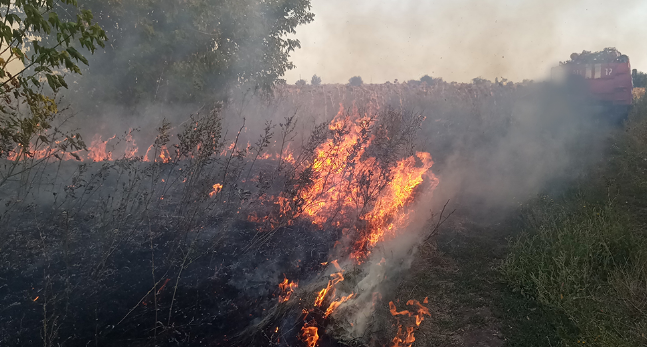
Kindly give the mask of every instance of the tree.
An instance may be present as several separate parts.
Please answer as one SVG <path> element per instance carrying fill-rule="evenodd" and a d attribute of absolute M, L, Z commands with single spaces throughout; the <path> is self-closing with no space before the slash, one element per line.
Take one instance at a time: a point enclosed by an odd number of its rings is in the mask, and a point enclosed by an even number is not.
<path fill-rule="evenodd" d="M 363 83 L 363 81 L 361 77 L 359 76 L 354 76 L 349 79 L 349 85 L 352 86 L 361 86 Z"/>
<path fill-rule="evenodd" d="M 75 0 L 0 0 L 0 11 L 3 15 L 0 27 L 0 157 L 5 157 L 10 153 L 16 154 L 15 160 L 33 156 L 31 149 L 34 141 L 49 142 L 45 132 L 51 127 L 50 122 L 58 111 L 56 103 L 45 87 L 55 94 L 61 87 L 68 88 L 64 74 L 81 74 L 79 63 L 88 64 L 87 58 L 77 50 L 77 46 L 92 53 L 99 47 L 104 47 L 106 35 L 99 25 L 94 23 L 91 11 L 79 9 Z M 84 145 L 77 135 L 75 138 L 67 138 L 64 144 L 78 147 Z M 65 19 L 57 15 L 56 9 L 64 9 L 68 14 Z M 8 178 L 7 173 L 0 176 L 0 184 Z"/>
<path fill-rule="evenodd" d="M 478 85 L 486 84 L 491 83 L 492 83 L 491 81 L 481 77 L 477 77 L 472 79 L 473 84 Z"/>
<path fill-rule="evenodd" d="M 422 82 L 425 82 L 428 86 L 432 86 L 434 82 L 434 79 L 428 75 L 424 75 L 424 76 L 420 78 L 421 83 Z"/>
<path fill-rule="evenodd" d="M 633 69 L 632 72 L 633 85 L 637 88 L 643 88 L 647 87 L 647 73 L 640 72 L 636 69 Z"/>
<path fill-rule="evenodd" d="M 298 25 L 311 22 L 315 16 L 310 12 L 310 0 L 291 0 L 273 1 L 251 0 L 186 0 L 179 2 L 175 0 L 87 0 L 86 4 L 93 12 L 99 23 L 105 28 L 111 43 L 102 54 L 95 56 L 96 60 L 88 72 L 89 80 L 79 83 L 79 89 L 93 91 L 94 99 L 125 105 L 134 105 L 145 101 L 168 102 L 197 102 L 226 99 L 227 93 L 233 84 L 242 84 L 270 90 L 293 65 L 289 60 L 289 53 L 300 47 L 299 41 L 288 37 Z"/>
<path fill-rule="evenodd" d="M 298 79 L 300 80 L 296 81 L 295 85 L 301 87 L 308 85 L 306 84 L 308 83 L 304 80 L 302 79 Z"/>
<path fill-rule="evenodd" d="M 316 74 L 312 76 L 311 81 L 311 85 L 315 86 L 319 86 L 321 83 L 321 78 L 319 77 Z"/>

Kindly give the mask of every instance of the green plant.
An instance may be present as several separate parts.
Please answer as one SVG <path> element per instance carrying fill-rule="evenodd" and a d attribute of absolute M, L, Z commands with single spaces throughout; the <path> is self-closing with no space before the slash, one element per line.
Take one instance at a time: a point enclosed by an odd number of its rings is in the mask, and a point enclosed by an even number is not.
<path fill-rule="evenodd" d="M 647 145 L 643 136 L 647 127 L 646 106 L 642 102 L 634 109 L 626 132 L 617 134 L 613 142 L 613 152 L 599 174 L 604 176 L 604 180 L 589 180 L 586 184 L 587 188 L 557 201 L 541 198 L 531 204 L 525 213 L 527 230 L 513 242 L 511 250 L 500 269 L 512 288 L 567 316 L 579 330 L 577 334 L 563 337 L 566 345 L 576 345 L 583 343 L 594 346 L 638 346 L 647 343 L 645 329 L 647 322 L 647 237 L 643 210 L 646 203 L 644 193 L 646 184 L 644 159 L 647 152 Z"/>

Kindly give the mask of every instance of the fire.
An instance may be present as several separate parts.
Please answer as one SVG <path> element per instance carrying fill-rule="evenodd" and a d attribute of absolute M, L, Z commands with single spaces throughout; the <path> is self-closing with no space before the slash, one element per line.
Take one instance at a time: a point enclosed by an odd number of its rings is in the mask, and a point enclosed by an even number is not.
<path fill-rule="evenodd" d="M 134 139 L 132 135 L 132 129 L 129 129 L 125 138 L 127 144 L 124 155 L 125 158 L 134 158 L 138 152 L 138 148 Z"/>
<path fill-rule="evenodd" d="M 170 154 L 166 146 L 165 145 L 161 147 L 161 148 L 159 156 L 161 162 L 165 163 L 169 163 L 171 159 Z"/>
<path fill-rule="evenodd" d="M 301 331 L 302 331 L 301 337 L 306 344 L 307 347 L 315 347 L 317 344 L 319 337 L 318 333 L 318 329 L 317 327 L 304 325 L 304 326 Z"/>
<path fill-rule="evenodd" d="M 333 278 L 328 281 L 327 287 L 322 289 L 317 296 L 314 303 L 314 307 L 320 307 L 329 291 L 334 290 L 334 286 L 338 283 L 344 280 L 343 274 L 342 276 L 343 271 L 335 259 L 331 263 L 335 266 L 338 272 L 332 274 L 329 276 Z"/>
<path fill-rule="evenodd" d="M 411 306 L 415 306 L 415 310 L 405 310 L 398 312 L 395 304 L 390 300 L 389 305 L 390 313 L 398 320 L 398 330 L 396 335 L 392 341 L 393 343 L 393 347 L 410 347 L 415 342 L 414 331 L 415 327 L 419 327 L 424 320 L 424 315 L 431 316 L 429 309 L 416 300 L 409 300 L 405 305 Z M 401 324 L 398 316 L 405 316 L 414 318 L 415 326 L 412 325 L 407 327 L 403 330 L 403 325 Z M 428 298 L 424 298 L 423 303 L 428 303 Z"/>
<path fill-rule="evenodd" d="M 279 296 L 279 303 L 286 302 L 288 301 L 296 288 L 298 288 L 298 283 L 288 281 L 288 280 L 285 276 L 283 282 L 279 283 L 279 288 L 281 292 Z"/>
<path fill-rule="evenodd" d="M 426 180 L 432 189 L 439 182 L 430 170 L 433 164 L 430 154 L 425 152 L 418 152 L 413 155 L 400 160 L 386 163 L 376 157 L 367 155 L 367 151 L 377 135 L 373 132 L 375 117 L 369 116 L 362 116 L 355 112 L 353 116 L 345 116 L 343 106 L 328 128 L 332 135 L 315 149 L 313 158 L 306 170 L 311 183 L 304 187 L 300 187 L 293 196 L 279 196 L 276 200 L 281 216 L 302 215 L 306 217 L 315 225 L 322 227 L 328 223 L 340 228 L 344 224 L 353 228 L 357 237 L 350 256 L 359 263 L 365 259 L 377 243 L 396 236 L 396 232 L 406 226 L 409 220 L 406 206 L 412 201 L 416 188 Z M 294 160 L 291 154 L 282 156 L 287 161 Z"/>
<path fill-rule="evenodd" d="M 209 193 L 209 196 L 212 197 L 221 191 L 223 187 L 222 184 L 217 183 L 212 186 L 213 190 Z"/>
<path fill-rule="evenodd" d="M 329 315 L 343 303 L 347 301 L 354 296 L 354 293 L 352 293 L 347 296 L 343 297 L 342 296 L 339 300 L 331 302 L 331 303 L 326 311 L 324 315 L 324 318 L 328 317 Z"/>
<path fill-rule="evenodd" d="M 92 142 L 88 148 L 88 153 L 87 155 L 90 160 L 97 162 L 105 160 L 112 160 L 112 152 L 106 152 L 106 147 L 108 142 L 116 137 L 116 135 L 113 136 L 106 141 L 102 141 L 102 135 L 96 134 L 93 138 Z"/>

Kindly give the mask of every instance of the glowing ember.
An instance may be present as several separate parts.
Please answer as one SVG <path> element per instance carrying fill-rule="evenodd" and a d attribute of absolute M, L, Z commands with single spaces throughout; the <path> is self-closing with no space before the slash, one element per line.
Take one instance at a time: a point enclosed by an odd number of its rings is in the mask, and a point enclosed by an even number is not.
<path fill-rule="evenodd" d="M 213 190 L 209 193 L 209 196 L 212 197 L 222 190 L 222 184 L 217 183 L 212 186 Z"/>
<path fill-rule="evenodd" d="M 298 283 L 288 281 L 288 280 L 285 276 L 283 282 L 279 283 L 279 288 L 281 292 L 279 296 L 279 303 L 286 302 L 289 300 L 292 294 L 297 287 L 298 289 Z"/>
<path fill-rule="evenodd" d="M 159 158 L 161 162 L 165 163 L 169 163 L 171 159 L 170 154 L 166 146 L 162 146 L 160 151 Z"/>

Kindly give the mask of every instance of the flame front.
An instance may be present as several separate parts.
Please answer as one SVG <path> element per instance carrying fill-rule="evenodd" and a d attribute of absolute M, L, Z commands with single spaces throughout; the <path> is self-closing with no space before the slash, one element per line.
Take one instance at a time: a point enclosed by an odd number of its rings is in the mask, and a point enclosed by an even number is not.
<path fill-rule="evenodd" d="M 413 155 L 399 160 L 383 159 L 368 155 L 367 151 L 376 137 L 374 127 L 376 121 L 374 117 L 359 115 L 356 110 L 352 116 L 346 116 L 342 107 L 339 112 L 328 128 L 332 135 L 315 149 L 313 158 L 308 167 L 303 172 L 311 180 L 309 185 L 299 187 L 293 196 L 279 196 L 276 200 L 282 216 L 295 215 L 303 215 L 320 228 L 330 224 L 335 227 L 348 226 L 355 238 L 350 257 L 360 263 L 371 253 L 371 249 L 379 242 L 395 237 L 397 230 L 401 230 L 407 225 L 409 217 L 405 207 L 412 201 L 415 190 L 426 178 L 432 190 L 439 182 L 430 170 L 433 164 L 430 154 L 425 152 L 417 152 Z M 382 133 L 381 138 L 389 138 Z"/>

